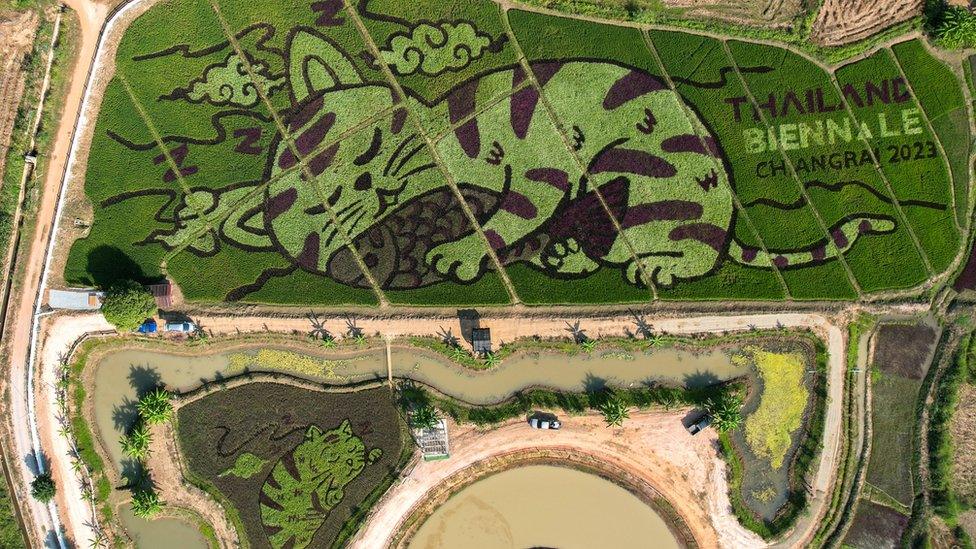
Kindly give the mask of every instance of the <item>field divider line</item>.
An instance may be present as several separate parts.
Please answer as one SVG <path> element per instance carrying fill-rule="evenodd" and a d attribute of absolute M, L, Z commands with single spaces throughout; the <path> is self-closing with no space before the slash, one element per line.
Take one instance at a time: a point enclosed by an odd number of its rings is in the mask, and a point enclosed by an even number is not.
<path fill-rule="evenodd" d="M 777 148 L 782 159 L 789 168 L 791 175 L 801 194 L 809 205 L 813 214 L 821 228 L 826 239 L 827 244 L 837 252 L 837 259 L 843 267 L 853 288 L 857 293 L 859 298 L 863 298 L 864 294 L 844 256 L 836 245 L 828 228 L 800 179 L 791 160 L 783 149 L 777 143 Z M 726 42 L 722 41 L 723 48 L 727 58 L 734 70 L 752 107 L 758 112 L 759 116 L 767 130 L 771 128 L 769 120 L 760 108 L 751 90 L 748 86 Z"/>
<path fill-rule="evenodd" d="M 454 177 L 441 157 L 434 141 L 428 136 L 419 119 L 410 108 L 407 96 L 380 53 L 379 47 L 375 43 L 350 0 L 343 0 L 346 12 L 357 27 L 365 44 L 377 61 L 389 84 L 402 100 L 402 106 L 407 112 L 419 135 L 424 141 L 433 160 L 444 177 L 459 203 L 463 212 L 482 241 L 487 251 L 487 255 L 494 264 L 503 283 L 510 297 L 512 305 L 518 305 L 522 303 L 510 279 L 506 270 L 491 245 L 480 224 L 477 220 L 463 196 Z"/>
<path fill-rule="evenodd" d="M 216 221 L 214 231 L 230 217 L 271 185 L 299 170 L 319 153 L 335 145 L 395 111 L 397 107 L 390 107 L 378 112 L 347 130 L 334 139 L 325 141 L 314 149 L 306 158 L 302 158 L 294 165 L 276 174 L 267 180 L 256 185 L 254 190 L 240 199 L 224 213 L 213 218 Z M 164 261 L 168 261 L 190 246 L 194 241 L 210 229 L 205 227 L 201 230 L 191 231 L 179 245 L 163 256 Z"/>
<path fill-rule="evenodd" d="M 893 188 L 881 165 L 880 160 L 875 154 L 874 149 L 865 137 L 858 131 L 858 138 L 865 147 L 871 158 L 876 171 L 884 184 L 894 207 L 901 221 L 907 230 L 916 249 L 919 254 L 930 277 L 936 275 L 930 261 L 911 224 L 908 220 Z M 850 105 L 841 88 L 835 71 L 829 71 L 830 80 L 844 105 L 847 116 L 859 127 L 859 120 Z M 947 173 L 950 183 L 950 198 L 953 194 L 952 176 L 947 167 Z M 954 206 L 952 214 L 954 221 L 956 213 Z"/>
<path fill-rule="evenodd" d="M 963 233 L 963 227 L 959 225 L 957 206 L 955 198 L 955 178 L 952 172 L 948 157 L 942 142 L 938 135 L 935 131 L 931 121 L 916 93 L 914 87 L 909 79 L 896 55 L 890 48 L 884 48 L 887 52 L 887 54 L 899 71 L 899 73 L 903 79 L 918 107 L 919 111 L 939 150 L 951 185 L 949 195 L 953 210 L 953 222 L 956 229 Z M 958 77 L 954 84 L 959 85 Z M 937 62 L 942 63 L 937 58 Z M 967 197 L 969 193 L 967 187 Z"/>
<path fill-rule="evenodd" d="M 146 127 L 152 135 L 153 139 L 160 148 L 161 152 L 186 196 L 184 202 L 202 221 L 209 229 L 209 221 L 205 212 L 201 211 L 188 200 L 189 196 L 192 194 L 192 190 L 183 177 L 181 172 L 181 168 L 172 157 L 169 150 L 150 117 L 141 104 L 136 96 L 134 91 L 122 71 L 117 71 L 117 76 L 128 94 L 132 103 Z"/>
<path fill-rule="evenodd" d="M 286 145 L 298 161 L 303 159 L 286 126 L 270 101 L 263 86 L 257 78 L 250 62 L 222 14 L 217 0 L 210 0 L 211 6 L 228 40 L 241 60 L 256 91 L 267 107 Z M 330 217 L 338 235 L 342 237 L 352 256 L 376 295 L 381 308 L 389 307 L 389 302 L 359 253 L 355 248 L 349 235 L 342 225 L 338 217 L 328 202 L 328 196 L 325 192 L 318 177 L 311 173 L 307 165 L 299 162 L 305 177 L 310 181 L 317 191 L 324 209 Z"/>
<path fill-rule="evenodd" d="M 659 54 L 648 32 L 640 31 L 645 44 L 651 54 L 670 88 L 676 96 L 681 108 L 692 127 L 698 137 L 703 150 L 708 151 L 709 149 L 704 138 L 692 121 L 690 110 L 678 91 Z M 762 237 L 756 229 L 733 187 L 730 178 L 729 183 L 729 190 L 736 209 L 741 215 L 752 234 L 757 239 L 761 249 L 770 259 L 771 266 L 784 291 L 786 299 L 793 300 L 790 291 L 780 270 L 772 260 L 772 256 L 769 252 Z M 718 160 L 713 156 L 709 156 L 715 171 L 724 170 L 724 166 L 720 166 Z M 734 239 L 734 227 L 730 227 L 729 239 Z"/>
<path fill-rule="evenodd" d="M 515 34 L 510 22 L 507 9 L 502 8 L 501 18 L 506 31 L 513 46 L 517 50 L 519 59 L 526 76 L 536 91 L 550 121 L 563 143 L 566 150 L 576 163 L 582 175 L 589 181 L 594 180 L 586 166 L 575 150 L 569 137 L 563 129 L 562 125 L 536 77 Z M 658 300 L 658 295 L 656 285 L 647 270 L 643 261 L 638 255 L 634 246 L 623 230 L 620 223 L 613 214 L 608 204 L 596 185 L 592 186 L 593 193 L 601 204 L 617 232 L 617 237 L 622 239 L 630 252 L 635 263 L 650 291 L 652 300 Z"/>
<path fill-rule="evenodd" d="M 454 132 L 458 128 L 482 115 L 504 101 L 509 99 L 527 87 L 531 86 L 530 82 L 526 80 L 517 86 L 513 87 L 511 91 L 489 101 L 469 114 L 459 119 L 456 123 L 452 124 L 444 131 L 430 138 L 435 144 Z"/>

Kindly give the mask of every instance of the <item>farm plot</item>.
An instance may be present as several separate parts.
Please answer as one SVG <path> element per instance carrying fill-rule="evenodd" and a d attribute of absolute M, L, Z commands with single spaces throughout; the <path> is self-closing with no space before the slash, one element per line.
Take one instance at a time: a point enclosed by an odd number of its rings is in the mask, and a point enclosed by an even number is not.
<path fill-rule="evenodd" d="M 859 549 L 894 548 L 899 546 L 900 539 L 908 523 L 908 517 L 889 507 L 868 501 L 863 500 L 859 502 L 857 511 L 851 527 L 844 540 L 844 545 Z"/>
<path fill-rule="evenodd" d="M 774 152 L 777 147 L 795 172 L 795 180 L 802 185 L 819 219 L 831 235 L 829 247 L 847 250 L 843 257 L 862 290 L 868 292 L 884 288 L 911 287 L 925 280 L 927 271 L 903 215 L 874 164 L 870 151 L 866 150 L 870 142 L 854 130 L 859 125 L 849 115 L 842 100 L 829 75 L 811 62 L 796 54 L 760 45 L 729 41 L 729 50 L 741 72 L 748 91 L 766 126 L 752 129 L 755 148 Z M 824 169 L 824 165 L 832 156 L 858 159 L 853 162 L 844 161 L 844 170 Z M 856 242 L 848 242 L 850 233 L 860 235 Z M 864 122 L 865 131 L 876 125 Z"/>
<path fill-rule="evenodd" d="M 256 382 L 210 394 L 179 408 L 177 419 L 180 450 L 187 463 L 191 477 L 216 492 L 233 507 L 229 510 L 250 547 L 326 547 L 337 545 L 353 533 L 369 505 L 395 479 L 404 449 L 403 427 L 388 389 L 371 389 L 352 393 L 332 394 L 271 382 Z"/>
<path fill-rule="evenodd" d="M 938 333 L 927 324 L 885 324 L 880 327 L 876 336 L 872 373 L 872 430 L 871 450 L 866 479 L 866 492 L 873 494 L 872 499 L 894 503 L 906 511 L 911 507 L 914 498 L 912 450 L 917 430 L 916 406 L 922 381 L 926 374 Z"/>
<path fill-rule="evenodd" d="M 340 305 L 377 303 L 451 305 L 641 302 L 660 299 L 852 299 L 863 293 L 914 287 L 928 274 L 920 247 L 937 272 L 947 267 L 957 246 L 946 231 L 953 205 L 935 219 L 919 209 L 901 213 L 872 163 L 819 161 L 822 172 L 798 183 L 783 158 L 826 157 L 837 145 L 790 151 L 789 128 L 799 142 L 808 114 L 776 113 L 770 127 L 752 112 L 752 95 L 796 107 L 837 102 L 826 72 L 781 48 L 734 43 L 731 58 L 720 40 L 672 32 L 652 32 L 505 9 L 487 0 L 414 3 L 289 0 L 280 5 L 172 0 L 135 19 L 119 45 L 115 77 L 103 97 L 84 183 L 96 215 L 91 232 L 71 248 L 64 276 L 69 283 L 103 285 L 115 278 L 173 278 L 189 301 Z M 948 174 L 928 170 L 933 194 L 948 190 Z M 920 105 L 936 119 L 941 109 L 918 93 Z"/>
<path fill-rule="evenodd" d="M 811 364 L 814 360 L 814 350 L 806 346 L 782 346 L 770 348 L 746 347 L 742 353 L 733 356 L 733 360 L 749 364 L 756 370 L 755 384 L 743 409 L 744 426 L 728 435 L 742 476 L 737 485 L 732 486 L 733 496 L 752 518 L 751 522 L 762 524 L 764 532 L 775 533 L 790 525 L 804 505 L 803 489 L 798 480 L 803 478 L 814 453 L 822 424 L 822 410 L 823 388 Z"/>

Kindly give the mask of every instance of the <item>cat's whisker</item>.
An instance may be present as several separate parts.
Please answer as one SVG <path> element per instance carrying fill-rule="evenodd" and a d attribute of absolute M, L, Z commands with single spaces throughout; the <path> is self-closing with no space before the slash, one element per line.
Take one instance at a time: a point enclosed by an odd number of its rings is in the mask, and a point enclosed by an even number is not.
<path fill-rule="evenodd" d="M 360 199 L 354 201 L 348 205 L 336 212 L 336 216 L 340 216 L 352 208 L 362 203 L 364 199 Z"/>
<path fill-rule="evenodd" d="M 350 223 L 348 228 L 350 233 L 357 227 L 359 223 L 367 213 L 366 211 L 362 211 L 355 219 L 355 220 Z"/>
<path fill-rule="evenodd" d="M 387 176 L 393 164 L 402 152 L 417 136 L 417 134 L 412 134 L 400 143 L 391 155 L 386 164 L 383 171 L 383 175 Z"/>
<path fill-rule="evenodd" d="M 430 163 L 414 168 L 405 174 L 398 176 L 399 181 L 403 181 L 411 176 L 437 167 L 436 163 Z"/>
<path fill-rule="evenodd" d="M 394 170 L 392 175 L 397 176 L 402 168 L 417 154 L 422 150 L 426 149 L 427 145 L 422 143 L 416 147 L 406 154 L 404 158 L 400 160 L 400 161 Z"/>

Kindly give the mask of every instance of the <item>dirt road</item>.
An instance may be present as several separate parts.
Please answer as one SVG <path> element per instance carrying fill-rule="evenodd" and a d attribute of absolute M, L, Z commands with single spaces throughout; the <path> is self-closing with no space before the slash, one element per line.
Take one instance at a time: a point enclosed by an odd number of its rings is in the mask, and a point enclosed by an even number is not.
<path fill-rule="evenodd" d="M 36 309 L 47 258 L 47 251 L 55 220 L 59 196 L 73 134 L 74 124 L 79 112 L 89 71 L 94 57 L 99 31 L 107 13 L 107 7 L 88 0 L 66 0 L 67 5 L 77 12 L 80 20 L 79 55 L 69 79 L 71 83 L 65 102 L 57 133 L 50 151 L 40 151 L 49 156 L 48 171 L 41 187 L 41 194 L 37 212 L 37 226 L 29 245 L 26 262 L 22 267 L 24 276 L 8 314 L 9 331 L 5 335 L 9 365 L 8 385 L 10 389 L 9 420 L 12 428 L 14 460 L 18 465 L 11 473 L 20 480 L 15 490 L 34 527 L 32 538 L 38 544 L 53 543 L 64 547 L 59 518 L 53 506 L 40 505 L 26 493 L 26 487 L 35 475 L 34 449 L 40 447 L 40 438 L 32 410 L 34 401 L 27 364 L 32 349 L 30 345 Z M 56 474 L 55 479 L 61 487 L 65 484 Z M 42 469 L 47 465 L 39 462 Z"/>

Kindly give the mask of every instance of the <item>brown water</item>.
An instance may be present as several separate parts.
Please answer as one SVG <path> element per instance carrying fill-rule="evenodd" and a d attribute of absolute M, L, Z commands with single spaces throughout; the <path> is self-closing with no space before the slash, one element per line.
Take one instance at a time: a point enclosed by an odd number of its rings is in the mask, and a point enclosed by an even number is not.
<path fill-rule="evenodd" d="M 659 514 L 626 490 L 597 476 L 567 468 L 551 466 L 525 466 L 493 475 L 479 481 L 455 494 L 423 523 L 409 545 L 411 549 L 463 548 L 468 549 L 547 547 L 557 547 L 561 549 L 611 547 L 616 549 L 635 548 L 666 549 L 680 547 Z"/>
<path fill-rule="evenodd" d="M 210 546 L 197 528 L 181 520 L 173 518 L 159 518 L 149 521 L 135 516 L 132 512 L 130 505 L 124 505 L 119 508 L 119 517 L 126 531 L 134 541 L 137 549 L 169 549 L 173 548 L 186 549 L 206 549 Z"/>

